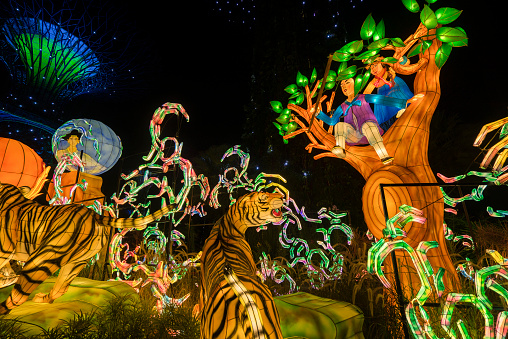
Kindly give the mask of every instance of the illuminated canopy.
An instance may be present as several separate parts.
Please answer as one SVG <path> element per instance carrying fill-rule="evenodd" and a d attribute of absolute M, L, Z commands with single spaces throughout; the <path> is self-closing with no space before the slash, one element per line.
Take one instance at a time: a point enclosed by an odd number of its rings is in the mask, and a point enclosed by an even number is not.
<path fill-rule="evenodd" d="M 36 88 L 40 88 L 39 96 L 45 96 L 47 100 L 52 97 L 67 96 L 75 96 L 81 94 L 75 87 L 73 92 L 68 85 L 92 78 L 98 74 L 100 63 L 94 52 L 82 41 L 61 27 L 41 20 L 25 17 L 7 19 L 1 28 L 7 42 L 16 52 L 24 66 L 23 84 Z M 81 91 L 86 91 L 87 84 Z"/>

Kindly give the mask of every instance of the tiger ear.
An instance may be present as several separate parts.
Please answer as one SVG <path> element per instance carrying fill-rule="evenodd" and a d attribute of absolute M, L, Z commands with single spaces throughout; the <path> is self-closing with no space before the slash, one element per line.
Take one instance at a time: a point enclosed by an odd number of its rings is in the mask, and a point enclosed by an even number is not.
<path fill-rule="evenodd" d="M 264 202 L 268 199 L 268 195 L 266 193 L 262 192 L 261 192 L 258 197 L 258 199 L 260 202 Z"/>

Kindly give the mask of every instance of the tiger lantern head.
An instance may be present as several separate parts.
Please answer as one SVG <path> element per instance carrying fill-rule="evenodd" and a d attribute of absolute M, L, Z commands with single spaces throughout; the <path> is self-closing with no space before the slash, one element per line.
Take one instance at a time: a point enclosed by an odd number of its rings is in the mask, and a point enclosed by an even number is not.
<path fill-rule="evenodd" d="M 244 234 L 247 228 L 254 227 L 258 227 L 270 223 L 276 223 L 282 221 L 282 210 L 284 203 L 282 194 L 278 193 L 252 192 L 241 197 L 231 206 L 226 216 L 235 226 L 240 233 Z"/>

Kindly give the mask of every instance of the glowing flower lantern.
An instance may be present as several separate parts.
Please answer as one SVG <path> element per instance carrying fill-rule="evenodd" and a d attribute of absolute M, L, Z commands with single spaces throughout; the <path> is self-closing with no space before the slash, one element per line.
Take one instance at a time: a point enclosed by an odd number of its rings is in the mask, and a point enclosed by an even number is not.
<path fill-rule="evenodd" d="M 41 157 L 32 149 L 26 145 L 16 140 L 0 137 L 0 182 L 12 184 L 18 187 L 26 186 L 31 188 L 29 198 L 35 197 L 41 189 L 50 167 L 46 167 Z"/>

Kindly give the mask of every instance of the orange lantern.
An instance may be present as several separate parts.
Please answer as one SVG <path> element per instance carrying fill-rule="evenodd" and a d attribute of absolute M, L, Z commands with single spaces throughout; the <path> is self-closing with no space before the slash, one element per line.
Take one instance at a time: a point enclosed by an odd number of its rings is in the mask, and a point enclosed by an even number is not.
<path fill-rule="evenodd" d="M 40 191 L 44 183 L 46 177 L 51 167 L 46 167 L 41 157 L 30 147 L 14 139 L 4 138 L 0 137 L 0 182 L 7 183 L 20 187 L 25 186 L 30 187 L 31 191 L 27 196 L 29 198 L 34 198 Z"/>

